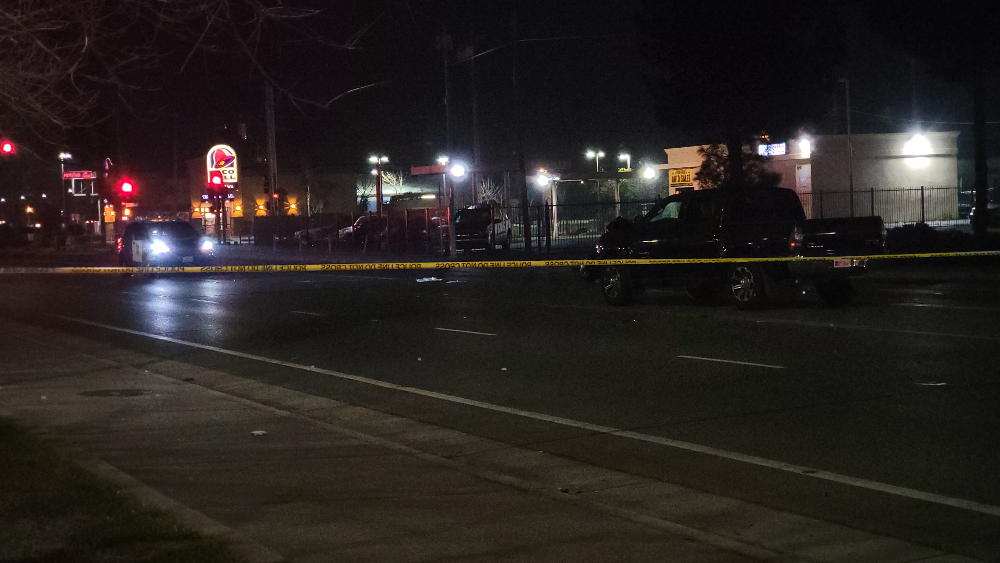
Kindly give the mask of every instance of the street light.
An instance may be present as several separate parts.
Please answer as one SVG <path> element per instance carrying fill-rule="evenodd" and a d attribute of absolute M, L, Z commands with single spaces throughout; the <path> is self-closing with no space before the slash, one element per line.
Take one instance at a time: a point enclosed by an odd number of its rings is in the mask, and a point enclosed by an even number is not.
<path fill-rule="evenodd" d="M 65 187 L 64 170 L 64 164 L 66 160 L 72 159 L 72 155 L 67 152 L 60 152 L 58 156 L 60 163 L 60 170 L 61 174 L 60 177 L 61 187 Z M 65 192 L 63 194 L 62 217 L 64 226 L 68 223 L 67 218 L 67 200 Z M 69 190 L 71 193 L 72 189 Z"/>
<path fill-rule="evenodd" d="M 601 150 L 594 151 L 596 150 L 591 149 L 586 152 L 585 155 L 588 159 L 595 159 L 596 171 L 598 172 L 600 171 L 599 162 L 601 158 L 605 157 L 605 153 Z"/>
<path fill-rule="evenodd" d="M 656 169 L 651 166 L 646 166 L 642 172 L 642 176 L 646 181 L 651 181 L 657 177 L 657 173 Z"/>
<path fill-rule="evenodd" d="M 388 157 L 372 155 L 368 159 L 370 163 L 376 166 L 372 173 L 376 176 L 376 211 L 379 216 L 381 216 L 383 203 L 382 198 L 382 165 L 388 162 Z"/>
<path fill-rule="evenodd" d="M 630 161 L 631 157 L 629 153 L 623 153 L 618 155 L 619 162 L 620 161 L 626 161 L 626 169 L 627 171 L 631 171 L 631 165 Z"/>

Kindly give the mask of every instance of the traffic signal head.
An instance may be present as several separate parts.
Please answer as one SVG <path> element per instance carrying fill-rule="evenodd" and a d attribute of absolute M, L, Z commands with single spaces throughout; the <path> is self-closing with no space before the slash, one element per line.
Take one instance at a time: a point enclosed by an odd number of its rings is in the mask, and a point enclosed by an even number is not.
<path fill-rule="evenodd" d="M 16 145 L 12 141 L 5 139 L 0 140 L 0 155 L 6 156 L 16 154 Z"/>
<path fill-rule="evenodd" d="M 128 199 L 136 194 L 136 187 L 134 182 L 130 179 L 126 177 L 120 179 L 117 186 L 120 196 L 124 199 Z"/>
<path fill-rule="evenodd" d="M 217 195 L 222 193 L 226 188 L 221 171 L 211 171 L 208 178 L 207 189 L 210 194 Z"/>

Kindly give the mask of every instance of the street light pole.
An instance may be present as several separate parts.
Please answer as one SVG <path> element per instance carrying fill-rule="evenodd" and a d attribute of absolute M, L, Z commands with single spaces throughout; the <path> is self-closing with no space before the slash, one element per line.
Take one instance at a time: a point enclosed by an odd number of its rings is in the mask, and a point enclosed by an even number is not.
<path fill-rule="evenodd" d="M 71 154 L 66 152 L 59 153 L 60 167 L 60 191 L 62 194 L 62 210 L 61 214 L 62 218 L 62 225 L 64 229 L 68 224 L 68 209 L 66 192 L 65 187 L 65 177 L 64 164 L 65 160 L 73 158 Z"/>
<path fill-rule="evenodd" d="M 373 156 L 375 155 L 369 157 L 369 162 L 375 165 L 377 167 L 373 171 L 376 176 L 376 211 L 379 216 L 381 216 L 383 211 L 382 194 L 382 165 L 388 162 L 388 157 L 384 156 Z"/>
<path fill-rule="evenodd" d="M 626 169 L 631 172 L 630 154 L 626 153 L 622 154 L 618 154 L 620 155 L 618 157 L 620 161 L 623 160 L 627 161 L 626 162 Z"/>

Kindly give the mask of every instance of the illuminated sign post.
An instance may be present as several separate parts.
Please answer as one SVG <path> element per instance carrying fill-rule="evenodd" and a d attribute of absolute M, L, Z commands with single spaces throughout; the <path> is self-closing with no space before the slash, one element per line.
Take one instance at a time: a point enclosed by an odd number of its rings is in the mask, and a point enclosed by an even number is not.
<path fill-rule="evenodd" d="M 211 147 L 206 157 L 206 165 L 207 169 L 206 184 L 208 199 L 214 200 L 213 210 L 217 210 L 219 219 L 217 223 L 222 228 L 218 230 L 220 243 L 226 243 L 227 218 L 226 201 L 232 196 L 230 191 L 238 181 L 238 165 L 236 151 L 228 145 L 221 144 Z"/>

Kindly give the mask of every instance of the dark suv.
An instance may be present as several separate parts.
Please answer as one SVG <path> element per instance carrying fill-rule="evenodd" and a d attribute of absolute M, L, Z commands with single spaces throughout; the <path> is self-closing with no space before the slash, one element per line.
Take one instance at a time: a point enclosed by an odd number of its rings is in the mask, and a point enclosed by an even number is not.
<path fill-rule="evenodd" d="M 456 213 L 454 220 L 454 227 L 456 248 L 461 250 L 482 249 L 492 250 L 499 246 L 504 250 L 509 250 L 511 242 L 511 223 L 507 215 L 501 208 L 485 204 L 471 206 Z"/>
<path fill-rule="evenodd" d="M 122 266 L 140 267 L 205 265 L 213 252 L 213 244 L 209 239 L 202 237 L 192 225 L 183 221 L 140 221 L 129 223 L 118 240 L 119 262 Z"/>

